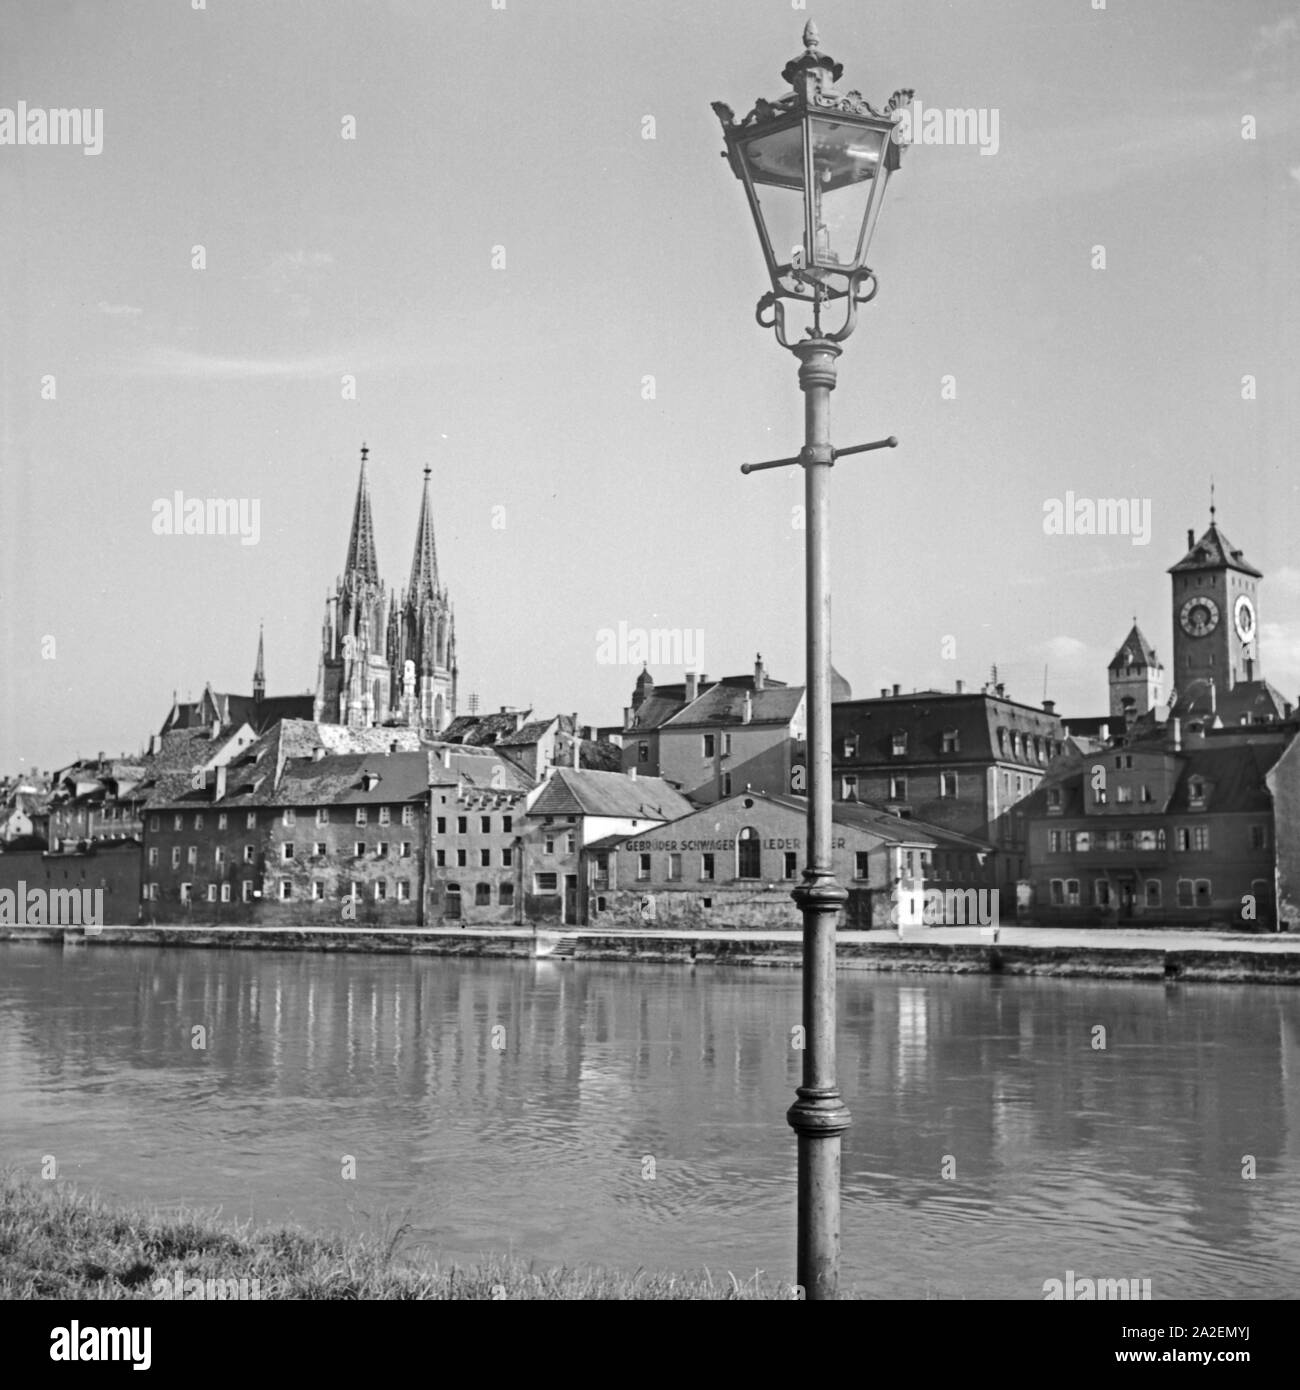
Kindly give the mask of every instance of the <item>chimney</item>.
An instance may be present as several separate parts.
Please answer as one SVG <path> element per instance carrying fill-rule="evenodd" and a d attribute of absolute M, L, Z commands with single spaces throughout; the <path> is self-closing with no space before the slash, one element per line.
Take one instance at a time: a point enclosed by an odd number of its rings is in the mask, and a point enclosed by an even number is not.
<path fill-rule="evenodd" d="M 225 797 L 227 789 L 227 767 L 223 764 L 216 767 L 216 777 L 214 791 L 214 800 L 220 800 Z"/>
<path fill-rule="evenodd" d="M 956 679 L 956 693 L 960 695 L 960 694 L 964 693 L 964 681 L 961 679 Z"/>
<path fill-rule="evenodd" d="M 1194 531 L 1189 528 L 1187 532 L 1187 541 L 1188 549 L 1191 550 L 1195 544 Z"/>
<path fill-rule="evenodd" d="M 754 671 L 754 690 L 765 690 L 765 680 L 766 676 L 761 653 L 757 653 Z"/>
<path fill-rule="evenodd" d="M 699 689 L 704 690 L 708 688 L 708 678 L 705 673 L 701 672 L 699 678 Z"/>
<path fill-rule="evenodd" d="M 449 746 L 442 747 L 442 764 L 443 768 L 449 770 L 451 767 L 451 750 Z"/>
<path fill-rule="evenodd" d="M 1001 682 L 998 682 L 995 687 L 996 695 L 1000 698 L 1005 698 L 1005 684 Z"/>
<path fill-rule="evenodd" d="M 623 725 L 624 729 L 629 729 L 633 727 L 633 711 L 631 707 L 623 707 Z"/>
<path fill-rule="evenodd" d="M 685 675 L 685 697 L 687 704 L 692 702 L 698 697 L 698 686 L 697 673 L 688 671 Z"/>
<path fill-rule="evenodd" d="M 572 713 L 572 765 L 574 769 L 580 769 L 581 765 L 580 758 L 580 752 L 582 740 L 578 722 L 577 712 Z"/>
<path fill-rule="evenodd" d="M 1055 701 L 1050 699 L 1045 699 L 1043 702 L 1043 711 L 1050 715 L 1055 715 Z"/>
<path fill-rule="evenodd" d="M 898 697 L 900 694 L 900 684 L 894 684 L 892 688 L 892 693 L 894 697 Z"/>
<path fill-rule="evenodd" d="M 880 696 L 882 699 L 888 697 L 889 693 L 888 688 L 880 688 Z"/>
<path fill-rule="evenodd" d="M 1181 751 L 1182 744 L 1181 731 L 1181 717 L 1175 716 L 1170 720 L 1172 747 L 1175 752 Z"/>
<path fill-rule="evenodd" d="M 155 753 L 156 734 L 151 734 L 149 739 L 148 754 L 149 757 L 153 757 Z"/>
<path fill-rule="evenodd" d="M 751 692 L 747 690 L 744 693 L 742 712 L 742 724 L 748 724 L 752 721 L 753 705 Z"/>
<path fill-rule="evenodd" d="M 1109 723 L 1102 723 L 1100 727 L 1099 734 L 1100 738 L 1104 741 L 1109 740 L 1110 732 Z"/>

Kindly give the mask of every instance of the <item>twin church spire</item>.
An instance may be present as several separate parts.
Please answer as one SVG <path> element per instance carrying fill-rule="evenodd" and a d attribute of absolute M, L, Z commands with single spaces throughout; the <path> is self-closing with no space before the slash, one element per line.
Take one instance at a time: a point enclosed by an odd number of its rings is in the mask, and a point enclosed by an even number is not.
<path fill-rule="evenodd" d="M 455 715 L 457 677 L 454 620 L 446 589 L 439 584 L 430 489 L 430 469 L 426 467 L 409 587 L 400 594 L 386 593 L 380 580 L 369 484 L 368 446 L 361 446 L 361 466 L 344 571 L 327 601 L 315 709 L 318 721 L 360 727 L 384 725 L 413 727 L 429 738 L 440 732 Z"/>

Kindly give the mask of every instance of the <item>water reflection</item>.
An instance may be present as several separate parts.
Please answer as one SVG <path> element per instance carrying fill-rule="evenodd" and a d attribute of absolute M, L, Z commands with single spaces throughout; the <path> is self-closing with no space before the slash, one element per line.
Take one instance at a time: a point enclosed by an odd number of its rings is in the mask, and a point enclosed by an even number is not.
<path fill-rule="evenodd" d="M 126 1197 L 330 1225 L 404 1211 L 439 1252 L 464 1260 L 506 1246 L 543 1259 L 788 1272 L 792 1261 L 793 1138 L 783 1119 L 799 1077 L 799 987 L 794 973 L 697 968 L 98 948 L 67 955 L 43 946 L 5 945 L 0 956 L 0 1158 L 30 1171 L 51 1152 L 65 1175 Z M 1156 1298 L 1291 1295 L 1300 1267 L 1300 991 L 1272 988 L 852 974 L 841 978 L 840 1078 L 855 1119 L 844 1150 L 844 1274 L 864 1295 L 1039 1298 L 1043 1281 L 1071 1269 L 1113 1277 L 1150 1277 Z M 356 1157 L 357 1180 L 341 1179 L 342 1155 Z"/>

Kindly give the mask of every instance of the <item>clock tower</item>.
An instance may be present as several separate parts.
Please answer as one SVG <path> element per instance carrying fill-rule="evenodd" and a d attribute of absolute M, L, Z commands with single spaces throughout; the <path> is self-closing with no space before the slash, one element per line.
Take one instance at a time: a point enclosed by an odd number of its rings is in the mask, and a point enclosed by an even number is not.
<path fill-rule="evenodd" d="M 1223 723 L 1255 722 L 1284 717 L 1281 697 L 1262 679 L 1258 639 L 1258 587 L 1263 574 L 1243 557 L 1217 526 L 1212 505 L 1210 526 L 1198 542 L 1188 530 L 1188 553 L 1171 568 L 1173 623 L 1173 669 L 1171 673 L 1175 714 L 1217 717 Z"/>

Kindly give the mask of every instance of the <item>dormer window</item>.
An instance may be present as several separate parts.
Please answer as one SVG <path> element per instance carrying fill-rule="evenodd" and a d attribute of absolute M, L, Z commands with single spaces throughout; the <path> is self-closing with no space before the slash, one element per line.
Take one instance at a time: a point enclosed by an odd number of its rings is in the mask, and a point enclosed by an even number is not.
<path fill-rule="evenodd" d="M 908 735 L 905 729 L 894 733 L 892 737 L 892 752 L 893 756 L 905 756 L 907 752 Z"/>
<path fill-rule="evenodd" d="M 1189 781 L 1189 805 L 1194 808 L 1203 807 L 1205 803 L 1206 785 L 1200 778 L 1194 778 Z"/>
<path fill-rule="evenodd" d="M 948 754 L 960 752 L 960 738 L 959 731 L 955 729 L 943 731 L 942 738 L 942 753 Z"/>

